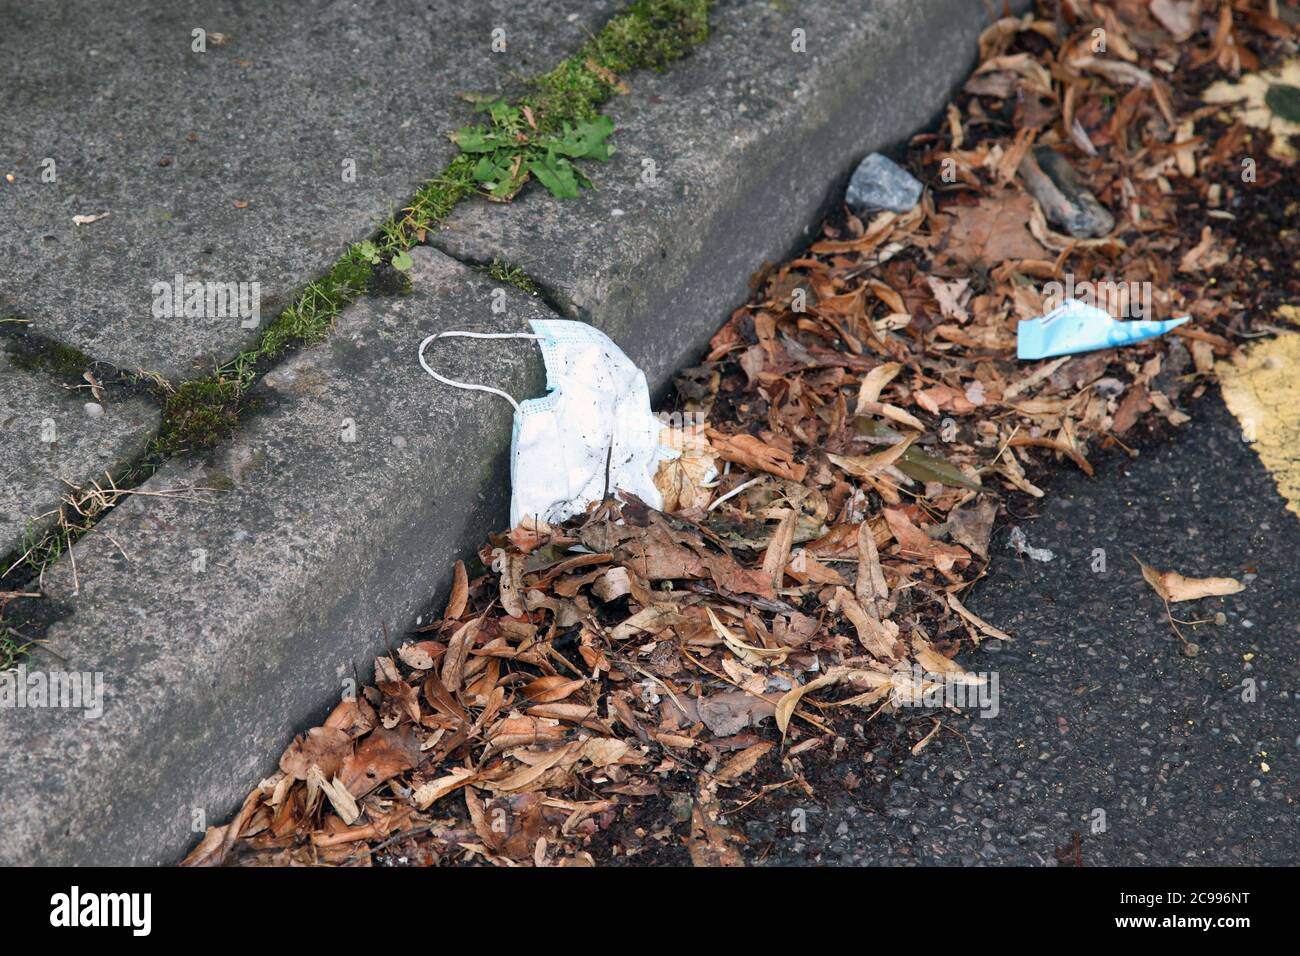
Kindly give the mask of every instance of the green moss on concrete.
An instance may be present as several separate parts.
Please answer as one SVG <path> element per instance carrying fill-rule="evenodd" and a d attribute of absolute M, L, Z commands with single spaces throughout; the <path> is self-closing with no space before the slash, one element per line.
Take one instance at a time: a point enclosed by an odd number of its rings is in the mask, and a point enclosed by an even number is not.
<path fill-rule="evenodd" d="M 547 131 L 558 130 L 565 124 L 595 117 L 602 105 L 620 90 L 618 75 L 641 69 L 662 70 L 708 38 L 708 13 L 713 0 L 637 0 L 626 12 L 614 18 L 577 52 L 531 83 L 532 91 L 523 101 L 534 113 L 540 130 Z"/>
<path fill-rule="evenodd" d="M 509 265 L 495 258 L 490 265 L 484 270 L 487 274 L 497 281 L 508 284 L 531 296 L 535 297 L 540 295 L 540 289 L 532 278 L 526 273 L 522 267 Z"/>
<path fill-rule="evenodd" d="M 14 366 L 25 371 L 41 372 L 62 377 L 80 378 L 84 372 L 95 364 L 88 356 L 74 347 L 28 334 L 7 339 L 6 346 Z"/>
<path fill-rule="evenodd" d="M 244 389 L 239 378 L 224 379 L 218 376 L 184 383 L 166 398 L 164 405 L 160 434 L 155 441 L 156 451 L 164 455 L 209 448 L 228 435 L 238 423 Z"/>

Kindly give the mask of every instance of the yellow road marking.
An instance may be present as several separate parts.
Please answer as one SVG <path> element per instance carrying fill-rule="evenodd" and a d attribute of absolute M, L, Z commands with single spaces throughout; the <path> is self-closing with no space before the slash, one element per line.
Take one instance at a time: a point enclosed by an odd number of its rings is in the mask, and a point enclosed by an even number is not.
<path fill-rule="evenodd" d="M 1226 404 L 1242 425 L 1243 438 L 1248 441 L 1270 473 L 1292 512 L 1300 516 L 1300 334 L 1287 334 L 1272 339 L 1260 340 L 1247 350 L 1245 365 L 1239 366 L 1226 362 L 1217 363 L 1216 369 Z"/>

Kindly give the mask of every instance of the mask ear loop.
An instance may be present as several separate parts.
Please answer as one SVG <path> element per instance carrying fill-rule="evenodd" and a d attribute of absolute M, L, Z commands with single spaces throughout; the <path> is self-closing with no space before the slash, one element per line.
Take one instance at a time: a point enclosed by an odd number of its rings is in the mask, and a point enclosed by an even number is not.
<path fill-rule="evenodd" d="M 480 333 L 465 331 L 443 331 L 427 337 L 420 343 L 418 354 L 419 361 L 424 370 L 435 379 L 441 383 L 461 389 L 487 392 L 504 398 L 511 403 L 517 413 L 519 409 L 519 403 L 511 396 L 502 390 L 489 386 L 450 380 L 437 372 L 425 361 L 424 350 L 431 342 L 444 337 L 462 337 L 478 339 L 539 339 L 540 335 L 529 333 Z"/>

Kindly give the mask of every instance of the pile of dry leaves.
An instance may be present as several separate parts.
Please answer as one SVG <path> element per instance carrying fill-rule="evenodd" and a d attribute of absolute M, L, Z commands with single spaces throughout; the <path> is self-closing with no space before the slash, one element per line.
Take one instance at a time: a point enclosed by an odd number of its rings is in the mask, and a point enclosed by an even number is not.
<path fill-rule="evenodd" d="M 962 596 L 984 572 L 994 526 L 1009 496 L 1041 497 L 1040 476 L 1057 463 L 1091 472 L 1099 449 L 1127 449 L 1133 433 L 1183 424 L 1186 402 L 1207 388 L 1216 361 L 1233 360 L 1239 341 L 1282 323 L 1275 306 L 1296 293 L 1292 258 L 1296 199 L 1286 139 L 1300 128 L 1277 120 L 1287 101 L 1277 69 L 1296 55 L 1296 16 L 1263 0 L 1065 0 L 1051 16 L 1002 19 L 980 38 L 980 63 L 939 132 L 914 139 L 909 167 L 930 188 L 910 213 L 837 217 L 804 256 L 760 277 L 755 297 L 715 335 L 706 361 L 679 376 L 677 411 L 688 425 L 666 435 L 684 454 L 659 470 L 663 513 L 634 500 L 610 500 L 560 528 L 525 523 L 481 549 L 482 575 L 458 565 L 445 615 L 376 663 L 375 683 L 293 744 L 228 825 L 211 828 L 188 864 L 444 862 L 574 865 L 629 855 L 603 836 L 616 820 L 645 820 L 644 841 L 686 841 L 696 863 L 736 863 L 740 852 L 717 811 L 723 789 L 734 804 L 786 785 L 810 788 L 782 758 L 819 745 L 838 752 L 841 719 L 865 720 L 919 698 L 934 674 L 975 681 L 953 659 L 961 648 L 1004 634 L 966 609 Z M 1193 316 L 1175 335 L 1127 348 L 1030 363 L 1015 360 L 1015 322 L 1044 314 L 1048 283 L 1072 277 L 1149 288 L 1153 318 Z M 1110 234 L 1081 239 L 1059 232 L 1026 184 L 1048 146 L 1115 221 Z"/>

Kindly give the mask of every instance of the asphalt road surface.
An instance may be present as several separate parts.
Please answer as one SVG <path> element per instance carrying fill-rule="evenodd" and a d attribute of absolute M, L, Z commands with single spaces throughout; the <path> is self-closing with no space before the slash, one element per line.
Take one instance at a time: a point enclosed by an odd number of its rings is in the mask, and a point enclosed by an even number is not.
<path fill-rule="evenodd" d="M 1007 547 L 1010 525 L 995 530 L 992 567 L 967 603 L 973 611 L 1015 636 L 958 658 L 968 669 L 999 674 L 998 714 L 986 719 L 935 711 L 880 716 L 838 756 L 824 747 L 797 757 L 815 796 L 787 787 L 734 814 L 731 821 L 746 835 L 748 859 L 771 864 L 1016 864 L 1023 865 L 1296 864 L 1300 852 L 1300 527 L 1217 393 L 1201 400 L 1175 439 L 1132 460 L 1112 458 L 1092 480 L 1073 470 L 1052 485 L 1038 515 L 1020 523 L 1032 546 L 1055 552 L 1051 562 L 1029 560 Z M 1182 621 L 1224 615 L 1224 623 L 1180 628 L 1200 652 L 1189 658 L 1131 554 L 1159 568 L 1194 576 L 1234 576 L 1247 584 L 1239 594 L 1173 605 Z M 919 755 L 909 751 L 933 726 L 935 715 L 959 734 L 942 730 Z M 1105 572 L 1094 571 L 1095 549 L 1105 549 Z"/>

